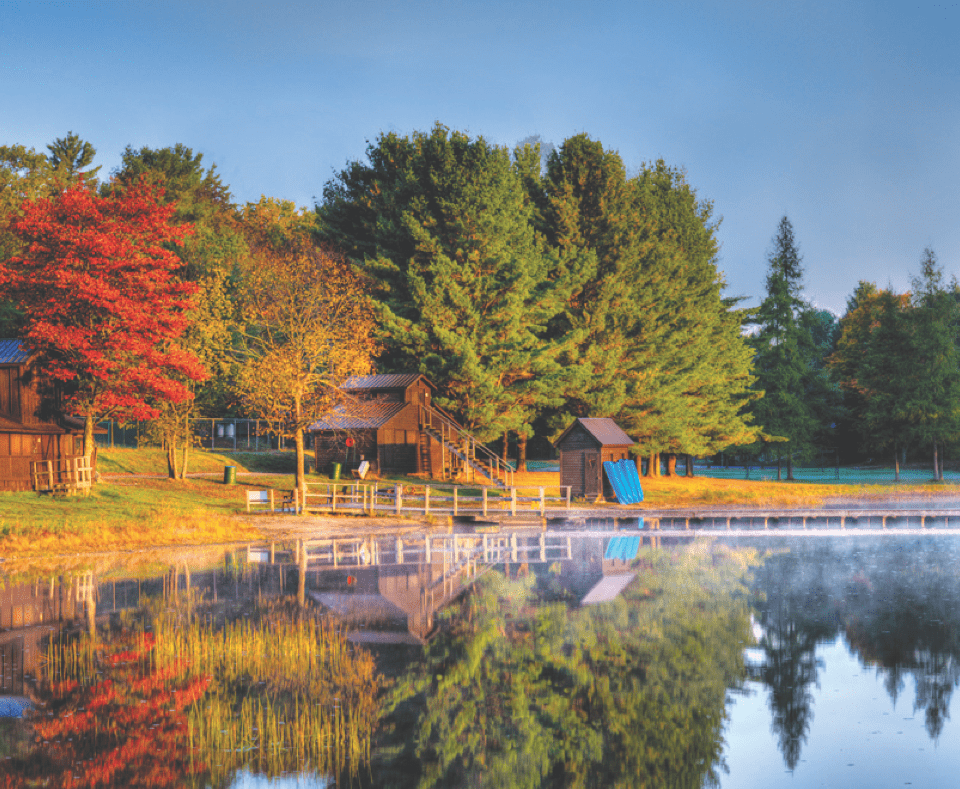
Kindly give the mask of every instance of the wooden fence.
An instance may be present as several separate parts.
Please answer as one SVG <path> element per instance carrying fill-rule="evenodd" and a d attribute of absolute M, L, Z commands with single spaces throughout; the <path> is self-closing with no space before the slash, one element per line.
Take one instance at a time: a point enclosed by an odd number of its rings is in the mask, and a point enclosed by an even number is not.
<path fill-rule="evenodd" d="M 515 516 L 535 513 L 544 517 L 548 507 L 570 510 L 571 486 L 491 488 L 449 485 L 413 485 L 353 482 L 355 483 L 316 483 L 306 482 L 301 491 L 295 491 L 295 511 L 300 512 L 331 512 L 357 510 L 367 513 L 381 513 L 465 516 Z"/>
<path fill-rule="evenodd" d="M 89 458 L 83 456 L 31 462 L 31 475 L 34 489 L 38 492 L 63 493 L 70 493 L 80 491 L 88 493 L 92 486 L 93 472 Z"/>

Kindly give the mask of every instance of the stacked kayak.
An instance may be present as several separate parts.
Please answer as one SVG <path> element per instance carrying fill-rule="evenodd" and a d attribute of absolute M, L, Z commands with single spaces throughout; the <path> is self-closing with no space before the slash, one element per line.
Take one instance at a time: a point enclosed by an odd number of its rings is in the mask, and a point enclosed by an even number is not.
<path fill-rule="evenodd" d="M 639 503 L 643 501 L 643 493 L 635 462 L 631 460 L 624 459 L 619 461 L 604 461 L 603 466 L 608 480 L 620 504 L 628 504 Z"/>

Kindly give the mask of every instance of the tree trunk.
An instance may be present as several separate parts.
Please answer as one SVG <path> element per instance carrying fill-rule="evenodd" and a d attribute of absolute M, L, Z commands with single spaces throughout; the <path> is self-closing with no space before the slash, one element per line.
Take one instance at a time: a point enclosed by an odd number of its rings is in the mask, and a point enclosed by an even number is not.
<path fill-rule="evenodd" d="M 787 481 L 794 481 L 795 479 L 793 472 L 792 452 L 788 452 L 787 457 Z"/>
<path fill-rule="evenodd" d="M 660 453 L 654 453 L 652 456 L 652 466 L 653 476 L 657 478 L 661 477 L 661 457 Z"/>
<path fill-rule="evenodd" d="M 899 451 L 896 447 L 894 450 L 895 468 L 895 482 L 900 483 L 900 455 Z"/>
<path fill-rule="evenodd" d="M 782 456 L 779 452 L 777 458 L 777 481 L 782 481 Z"/>
<path fill-rule="evenodd" d="M 933 459 L 934 477 L 934 481 L 940 481 L 939 470 L 938 446 L 936 441 L 937 440 L 933 440 Z"/>
<path fill-rule="evenodd" d="M 174 441 L 168 439 L 166 442 L 167 447 L 166 451 L 166 455 L 168 470 L 168 479 L 179 480 L 180 478 L 179 471 L 177 465 L 177 449 Z"/>
<path fill-rule="evenodd" d="M 518 460 L 517 471 L 522 472 L 527 472 L 527 437 L 525 433 L 521 432 L 518 435 Z"/>
<path fill-rule="evenodd" d="M 182 453 L 182 461 L 180 475 L 181 480 L 185 480 L 188 466 L 188 458 L 190 442 L 190 438 L 188 435 L 184 442 Z"/>
<path fill-rule="evenodd" d="M 671 453 L 667 455 L 666 474 L 667 477 L 672 477 L 676 476 L 676 462 L 677 458 L 675 453 Z"/>
<path fill-rule="evenodd" d="M 294 439 L 296 454 L 296 470 L 295 485 L 299 497 L 305 488 L 305 475 L 304 466 L 305 462 L 304 439 L 304 431 L 302 427 L 298 426 L 294 432 Z"/>
<path fill-rule="evenodd" d="M 84 423 L 83 448 L 84 457 L 88 460 L 88 464 L 92 464 L 92 460 L 94 445 L 94 424 L 92 414 L 86 414 Z"/>
<path fill-rule="evenodd" d="M 686 454 L 686 477 L 691 478 L 695 476 L 693 458 L 690 454 Z"/>
<path fill-rule="evenodd" d="M 508 431 L 504 431 L 502 442 L 502 457 L 505 462 L 509 459 L 509 435 Z"/>

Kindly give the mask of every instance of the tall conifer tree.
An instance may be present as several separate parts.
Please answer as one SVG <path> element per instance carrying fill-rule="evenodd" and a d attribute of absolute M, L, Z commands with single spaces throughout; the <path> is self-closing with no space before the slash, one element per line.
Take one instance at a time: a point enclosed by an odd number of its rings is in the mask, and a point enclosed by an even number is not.
<path fill-rule="evenodd" d="M 788 480 L 793 478 L 793 456 L 811 449 L 818 423 L 806 393 L 815 374 L 813 365 L 814 349 L 810 333 L 801 326 L 801 314 L 807 306 L 802 298 L 802 261 L 790 221 L 785 215 L 780 221 L 768 262 L 767 293 L 757 312 L 758 331 L 754 336 L 756 385 L 764 394 L 755 404 L 753 410 L 756 420 L 768 437 L 763 441 L 785 441 L 785 448 L 777 448 L 778 459 L 785 452 L 788 462 Z"/>
<path fill-rule="evenodd" d="M 446 395 L 437 402 L 459 413 L 466 427 L 487 441 L 513 430 L 526 437 L 537 411 L 558 399 L 558 345 L 545 339 L 546 326 L 564 303 L 583 267 L 561 266 L 536 235 L 532 221 L 534 207 L 523 179 L 530 176 L 530 162 L 519 152 L 516 162 L 507 150 L 438 125 L 428 134 L 384 135 L 368 148 L 368 162 L 353 162 L 325 187 L 324 204 L 318 207 L 322 237 L 343 249 L 376 280 L 387 367 L 419 370 L 434 379 Z"/>

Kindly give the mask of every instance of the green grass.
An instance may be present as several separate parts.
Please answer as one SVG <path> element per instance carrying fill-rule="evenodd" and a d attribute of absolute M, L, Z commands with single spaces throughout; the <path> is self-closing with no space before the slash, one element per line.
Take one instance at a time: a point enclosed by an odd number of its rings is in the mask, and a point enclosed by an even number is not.
<path fill-rule="evenodd" d="M 235 466 L 238 472 L 253 472 L 293 474 L 295 470 L 295 453 L 291 451 L 274 451 L 258 453 L 246 452 L 229 453 L 194 450 L 188 454 L 188 473 L 222 473 L 225 466 Z M 108 449 L 100 448 L 97 455 L 97 468 L 100 473 L 106 475 L 129 474 L 167 474 L 166 453 L 160 448 L 132 449 L 120 448 Z"/>

